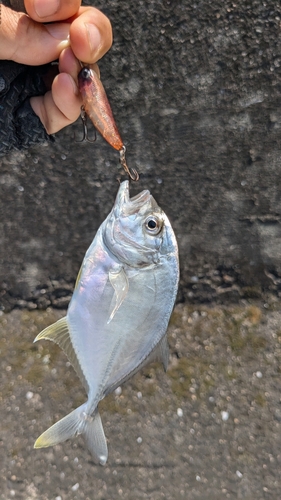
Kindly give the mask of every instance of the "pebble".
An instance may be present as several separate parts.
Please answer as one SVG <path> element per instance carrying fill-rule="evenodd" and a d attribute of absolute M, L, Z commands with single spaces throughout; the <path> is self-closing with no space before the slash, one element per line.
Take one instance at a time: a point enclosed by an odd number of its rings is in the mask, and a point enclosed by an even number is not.
<path fill-rule="evenodd" d="M 137 443 L 140 443 L 138 444 L 142 443 L 142 438 L 140 437 L 137 438 Z"/>
<path fill-rule="evenodd" d="M 31 400 L 33 398 L 34 394 L 32 391 L 28 391 L 26 394 L 26 398 L 27 400 Z"/>
<path fill-rule="evenodd" d="M 177 411 L 177 415 L 180 417 L 184 416 L 183 415 L 183 410 L 180 408 L 178 408 Z"/>
<path fill-rule="evenodd" d="M 221 411 L 221 417 L 223 421 L 227 421 L 229 418 L 229 412 L 225 411 Z"/>
<path fill-rule="evenodd" d="M 76 484 L 72 486 L 71 490 L 73 491 L 77 491 L 79 488 L 79 483 L 76 483 Z"/>
<path fill-rule="evenodd" d="M 199 280 L 200 279 L 196 276 L 193 276 L 190 278 L 192 282 L 197 283 Z"/>
<path fill-rule="evenodd" d="M 237 469 L 236 474 L 238 477 L 239 478 L 241 479 L 243 476 L 243 474 L 238 470 Z"/>
<path fill-rule="evenodd" d="M 256 377 L 258 378 L 262 378 L 262 376 L 263 376 L 261 371 L 257 371 L 256 373 Z"/>

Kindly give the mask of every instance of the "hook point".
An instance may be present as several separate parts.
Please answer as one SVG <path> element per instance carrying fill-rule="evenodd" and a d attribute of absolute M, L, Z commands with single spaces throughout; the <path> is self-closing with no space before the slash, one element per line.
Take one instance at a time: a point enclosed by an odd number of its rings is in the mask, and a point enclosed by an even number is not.
<path fill-rule="evenodd" d="M 139 174 L 136 169 L 130 169 L 127 164 L 126 161 L 125 155 L 126 149 L 127 148 L 123 145 L 119 152 L 120 154 L 120 163 L 131 180 L 136 182 L 137 181 L 139 180 Z"/>

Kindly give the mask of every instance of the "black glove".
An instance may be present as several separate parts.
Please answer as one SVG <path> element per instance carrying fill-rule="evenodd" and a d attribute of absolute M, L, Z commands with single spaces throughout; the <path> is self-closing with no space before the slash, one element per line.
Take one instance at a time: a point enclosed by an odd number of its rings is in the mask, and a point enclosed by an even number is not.
<path fill-rule="evenodd" d="M 29 98 L 33 96 L 42 95 L 47 91 L 43 78 L 50 67 L 50 65 L 35 67 L 16 63 L 12 61 L 0 61 L 0 157 L 13 149 L 21 150 L 35 144 L 47 141 L 54 141 L 53 137 L 48 135 L 40 119 L 33 111 L 29 102 Z"/>

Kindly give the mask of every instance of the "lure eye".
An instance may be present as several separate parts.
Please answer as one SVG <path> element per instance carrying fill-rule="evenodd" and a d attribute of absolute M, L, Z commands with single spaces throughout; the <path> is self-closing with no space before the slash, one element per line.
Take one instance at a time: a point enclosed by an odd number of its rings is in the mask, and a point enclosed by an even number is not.
<path fill-rule="evenodd" d="M 163 225 L 163 221 L 155 216 L 148 216 L 146 220 L 145 221 L 145 225 L 146 231 L 152 235 L 157 235 L 161 230 Z"/>
<path fill-rule="evenodd" d="M 86 80 L 91 79 L 91 70 L 89 68 L 85 67 L 81 70 L 81 76 Z"/>

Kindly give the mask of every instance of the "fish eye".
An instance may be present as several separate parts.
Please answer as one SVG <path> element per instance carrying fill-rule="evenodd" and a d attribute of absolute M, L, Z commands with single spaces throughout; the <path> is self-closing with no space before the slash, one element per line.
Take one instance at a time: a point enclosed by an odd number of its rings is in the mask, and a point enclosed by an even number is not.
<path fill-rule="evenodd" d="M 148 233 L 152 234 L 153 235 L 157 235 L 161 230 L 163 225 L 163 221 L 157 217 L 155 216 L 149 215 L 145 221 L 145 227 Z"/>

